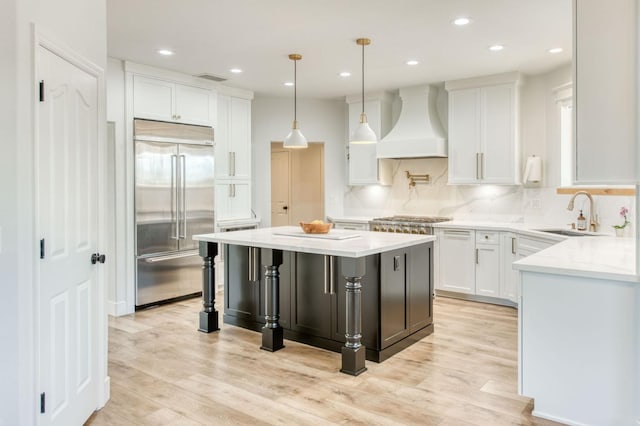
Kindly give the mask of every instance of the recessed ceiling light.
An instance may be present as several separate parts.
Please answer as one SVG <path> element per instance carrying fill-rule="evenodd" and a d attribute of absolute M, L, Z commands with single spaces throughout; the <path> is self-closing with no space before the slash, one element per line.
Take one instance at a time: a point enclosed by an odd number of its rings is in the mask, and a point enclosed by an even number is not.
<path fill-rule="evenodd" d="M 411 66 L 419 64 L 419 61 L 415 60 L 408 60 L 407 62 L 406 60 L 406 65 L 411 65 Z"/>
<path fill-rule="evenodd" d="M 241 69 L 237 68 L 233 68 L 229 70 L 231 71 L 229 72 L 237 74 L 239 73 L 241 73 L 244 71 Z"/>
<path fill-rule="evenodd" d="M 466 17 L 458 17 L 460 18 L 456 18 L 453 22 L 454 25 L 461 26 L 468 25 L 471 21 L 471 19 Z"/>
<path fill-rule="evenodd" d="M 164 56 L 170 56 L 174 54 L 174 52 L 170 50 L 166 49 L 159 49 L 157 53 Z"/>
<path fill-rule="evenodd" d="M 560 53 L 564 50 L 562 48 L 558 47 L 554 48 L 552 48 L 548 50 L 548 53 L 555 54 Z"/>
<path fill-rule="evenodd" d="M 344 71 L 339 73 L 339 76 L 343 77 L 347 77 L 351 76 L 351 73 L 347 71 Z"/>
<path fill-rule="evenodd" d="M 285 82 L 284 85 L 287 86 L 294 86 L 294 83 L 292 82 Z"/>
<path fill-rule="evenodd" d="M 499 44 L 497 44 L 489 47 L 489 50 L 494 51 L 500 51 L 504 49 L 504 46 Z"/>

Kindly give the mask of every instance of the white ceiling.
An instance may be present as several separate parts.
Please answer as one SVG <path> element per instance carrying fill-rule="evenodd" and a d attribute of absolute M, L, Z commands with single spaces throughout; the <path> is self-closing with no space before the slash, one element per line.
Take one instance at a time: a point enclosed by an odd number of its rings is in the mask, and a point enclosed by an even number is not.
<path fill-rule="evenodd" d="M 289 97 L 293 88 L 283 86 L 284 81 L 293 81 L 293 64 L 287 54 L 298 53 L 304 56 L 298 64 L 298 98 L 332 98 L 361 92 L 361 47 L 355 44 L 355 38 L 368 37 L 373 43 L 365 48 L 365 88 L 367 92 L 511 71 L 534 75 L 571 62 L 571 0 L 181 0 L 107 0 L 109 56 L 195 75 L 205 73 L 227 78 L 226 85 L 253 90 L 259 96 Z M 472 24 L 457 28 L 450 21 L 459 16 L 472 17 Z M 165 57 L 156 53 L 162 47 L 176 51 L 173 56 Z M 487 47 L 497 43 L 506 45 L 502 52 L 490 52 Z M 553 55 L 546 51 L 553 47 L 562 47 L 564 52 Z M 420 64 L 412 67 L 405 65 L 407 59 L 418 59 Z M 338 73 L 347 70 L 353 72 L 350 78 L 339 77 Z M 234 67 L 244 69 L 242 74 L 232 74 L 229 70 Z"/>

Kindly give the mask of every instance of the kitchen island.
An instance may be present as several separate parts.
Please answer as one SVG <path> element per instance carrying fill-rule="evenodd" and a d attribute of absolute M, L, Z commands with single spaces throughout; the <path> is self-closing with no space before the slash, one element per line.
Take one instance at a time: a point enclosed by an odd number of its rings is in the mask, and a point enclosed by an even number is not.
<path fill-rule="evenodd" d="M 331 350 L 337 340 L 341 346 L 343 373 L 357 375 L 365 371 L 365 358 L 381 360 L 416 340 L 432 332 L 432 246 L 435 236 L 382 233 L 333 229 L 326 235 L 306 235 L 298 227 L 279 227 L 223 233 L 198 235 L 193 238 L 199 240 L 200 254 L 203 258 L 203 310 L 200 314 L 200 331 L 211 332 L 219 329 L 218 314 L 214 307 L 215 288 L 214 283 L 213 259 L 218 253 L 218 243 L 223 243 L 226 251 L 225 274 L 225 322 L 255 329 L 260 312 L 251 305 L 264 305 L 264 324 L 262 331 L 262 350 L 277 351 L 284 347 L 284 336 Z M 374 353 L 368 353 L 362 342 L 364 335 L 374 346 Z M 338 339 L 334 338 L 341 328 L 345 333 Z M 324 328 L 324 335 L 317 331 Z"/>
<path fill-rule="evenodd" d="M 581 237 L 569 239 L 514 263 L 514 268 L 520 270 L 519 349 L 519 394 L 534 398 L 534 415 L 569 424 L 620 425 L 640 425 L 640 285 L 635 269 L 635 247 L 633 239 L 609 237 Z"/>

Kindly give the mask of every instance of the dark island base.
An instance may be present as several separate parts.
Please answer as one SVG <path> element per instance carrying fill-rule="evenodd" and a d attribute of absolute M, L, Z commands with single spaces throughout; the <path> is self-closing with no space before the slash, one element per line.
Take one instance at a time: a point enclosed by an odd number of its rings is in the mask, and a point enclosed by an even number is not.
<path fill-rule="evenodd" d="M 430 324 L 399 341 L 381 350 L 375 350 L 366 346 L 366 360 L 380 363 L 434 332 L 434 325 Z M 332 351 L 340 354 L 345 343 L 290 330 L 284 329 L 284 338 L 293 341 L 324 349 Z M 244 320 L 233 316 L 223 315 L 223 323 L 255 331 L 260 333 L 265 325 L 262 323 Z"/>
<path fill-rule="evenodd" d="M 224 323 L 262 333 L 262 349 L 275 351 L 281 348 L 283 338 L 343 354 L 342 373 L 357 375 L 364 371 L 364 359 L 376 362 L 383 361 L 433 332 L 433 313 L 432 242 L 419 245 L 364 257 L 359 264 L 351 265 L 342 258 L 295 252 L 283 252 L 274 259 L 273 252 L 262 248 L 258 256 L 245 246 L 225 245 L 225 264 Z M 355 335 L 364 348 L 348 348 L 346 342 L 354 340 Z M 349 313 L 358 312 L 361 318 L 348 327 Z M 283 334 L 266 333 L 264 328 L 268 323 L 267 331 L 276 324 Z M 261 276 L 255 269 L 266 271 Z"/>

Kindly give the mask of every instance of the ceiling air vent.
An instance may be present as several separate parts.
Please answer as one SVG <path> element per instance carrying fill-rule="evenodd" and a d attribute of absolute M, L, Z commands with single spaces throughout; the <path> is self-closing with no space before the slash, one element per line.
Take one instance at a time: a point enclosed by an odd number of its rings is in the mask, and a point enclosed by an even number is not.
<path fill-rule="evenodd" d="M 203 78 L 209 80 L 218 82 L 222 82 L 227 80 L 226 78 L 217 76 L 215 75 L 205 73 L 203 74 L 198 75 L 195 77 Z"/>

